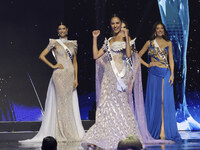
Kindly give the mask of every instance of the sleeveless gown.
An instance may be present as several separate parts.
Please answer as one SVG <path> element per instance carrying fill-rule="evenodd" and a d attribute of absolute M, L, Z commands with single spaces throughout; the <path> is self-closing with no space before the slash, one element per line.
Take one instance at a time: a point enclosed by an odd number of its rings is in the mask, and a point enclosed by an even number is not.
<path fill-rule="evenodd" d="M 145 103 L 145 107 L 147 122 L 148 129 L 153 138 L 158 139 L 160 138 L 161 125 L 162 121 L 161 109 L 162 103 L 162 82 L 164 79 L 163 92 L 163 105 L 164 117 L 164 121 L 165 139 L 170 140 L 179 141 L 181 138 L 179 133 L 178 132 L 176 118 L 175 113 L 176 115 L 174 100 L 173 86 L 174 85 L 170 86 L 169 80 L 171 73 L 169 67 L 163 68 L 155 66 L 156 67 L 151 67 L 149 68 L 147 84 L 146 93 Z M 152 57 L 163 64 L 167 66 L 168 66 L 168 62 L 167 61 L 165 62 L 163 58 L 158 53 L 158 48 L 154 42 L 155 41 L 151 41 L 150 47 L 148 51 L 149 60 L 150 62 L 151 56 Z M 167 59 L 168 51 L 169 47 L 166 47 L 161 51 L 161 55 L 165 55 Z"/>
<path fill-rule="evenodd" d="M 64 65 L 64 69 L 55 69 L 49 83 L 45 105 L 45 110 L 40 129 L 36 136 L 30 139 L 18 142 L 23 143 L 38 142 L 42 142 L 43 138 L 47 136 L 53 136 L 59 142 L 76 142 L 81 141 L 84 134 L 84 130 L 81 121 L 78 103 L 77 91 L 73 89 L 74 79 L 74 68 L 70 58 L 63 47 L 54 39 L 50 39 L 50 42 L 47 48 L 52 51 L 56 59 L 57 63 Z M 63 42 L 69 49 L 72 55 L 76 52 L 77 48 L 77 41 L 65 40 Z"/>

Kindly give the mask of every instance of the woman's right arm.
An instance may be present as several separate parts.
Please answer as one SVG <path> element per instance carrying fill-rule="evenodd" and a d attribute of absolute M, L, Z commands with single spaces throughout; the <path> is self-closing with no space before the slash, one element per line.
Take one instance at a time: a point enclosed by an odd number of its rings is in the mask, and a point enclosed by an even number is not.
<path fill-rule="evenodd" d="M 150 64 L 146 63 L 142 58 L 143 54 L 147 51 L 150 45 L 150 41 L 147 41 L 141 50 L 140 50 L 138 54 L 140 58 L 141 63 L 148 68 L 150 67 Z"/>
<path fill-rule="evenodd" d="M 95 30 L 92 32 L 93 36 L 93 58 L 96 59 L 97 59 L 104 54 L 104 51 L 102 47 L 99 51 L 97 45 L 97 39 L 100 34 L 100 30 Z"/>
<path fill-rule="evenodd" d="M 53 69 L 60 68 L 58 69 L 62 69 L 65 68 L 61 65 L 63 64 L 58 64 L 54 65 L 47 60 L 46 57 L 46 55 L 52 50 L 50 50 L 47 48 L 45 48 L 41 53 L 39 57 L 39 59 L 40 59 L 50 67 Z"/>

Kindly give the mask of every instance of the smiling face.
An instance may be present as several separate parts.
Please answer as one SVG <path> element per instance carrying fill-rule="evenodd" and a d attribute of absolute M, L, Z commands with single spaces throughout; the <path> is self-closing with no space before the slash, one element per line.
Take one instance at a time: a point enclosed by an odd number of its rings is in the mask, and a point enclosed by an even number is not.
<path fill-rule="evenodd" d="M 64 25 L 59 25 L 58 28 L 58 33 L 61 38 L 67 37 L 66 36 L 68 32 L 68 28 Z"/>
<path fill-rule="evenodd" d="M 121 20 L 117 17 L 113 17 L 111 20 L 111 24 L 110 22 L 111 26 L 112 30 L 113 30 L 114 34 L 118 34 L 121 30 L 121 26 L 122 24 Z"/>
<path fill-rule="evenodd" d="M 164 28 L 162 24 L 158 24 L 156 27 L 155 32 L 156 32 L 156 36 L 161 37 L 163 36 L 165 32 L 164 33 Z"/>

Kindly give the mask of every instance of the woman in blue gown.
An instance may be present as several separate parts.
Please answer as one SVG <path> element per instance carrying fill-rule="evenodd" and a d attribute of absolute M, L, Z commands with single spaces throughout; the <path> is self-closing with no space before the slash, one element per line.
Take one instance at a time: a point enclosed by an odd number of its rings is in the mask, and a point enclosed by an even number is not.
<path fill-rule="evenodd" d="M 147 41 L 139 53 L 140 59 L 142 64 L 148 68 L 148 76 L 146 92 L 145 105 L 146 116 L 148 129 L 153 138 L 158 139 L 177 140 L 181 139 L 178 132 L 175 113 L 176 113 L 175 109 L 173 89 L 174 71 L 174 65 L 172 45 L 171 41 L 169 39 L 168 34 L 163 23 L 161 22 L 156 22 L 153 27 L 153 30 L 151 38 L 149 41 Z M 141 58 L 145 52 L 149 51 L 148 52 L 148 64 Z"/>

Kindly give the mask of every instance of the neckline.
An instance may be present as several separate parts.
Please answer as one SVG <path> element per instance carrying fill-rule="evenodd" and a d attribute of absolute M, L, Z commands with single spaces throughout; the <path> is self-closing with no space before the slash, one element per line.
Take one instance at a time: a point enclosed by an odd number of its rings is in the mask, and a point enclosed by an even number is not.
<path fill-rule="evenodd" d="M 68 38 L 66 37 L 64 38 L 59 38 L 59 40 L 60 40 L 64 43 L 68 41 Z"/>
<path fill-rule="evenodd" d="M 67 47 L 67 49 L 71 52 L 69 53 L 73 53 L 73 49 L 72 51 L 66 44 L 68 44 L 65 42 L 69 41 L 67 38 L 61 38 L 63 39 L 65 40 L 63 42 L 63 40 L 62 41 L 60 37 L 59 40 L 61 40 L 66 47 Z M 58 43 L 62 48 L 65 52 L 67 55 L 67 53 L 64 47 L 58 42 Z"/>
<path fill-rule="evenodd" d="M 170 46 L 166 46 L 162 48 L 160 47 L 156 39 L 155 40 L 160 49 L 162 49 L 162 50 L 168 47 Z"/>
<path fill-rule="evenodd" d="M 121 43 L 126 41 L 116 41 L 112 42 L 112 43 L 111 45 L 110 41 L 113 37 L 112 36 L 109 40 L 109 46 L 111 47 L 114 43 L 118 42 Z"/>

